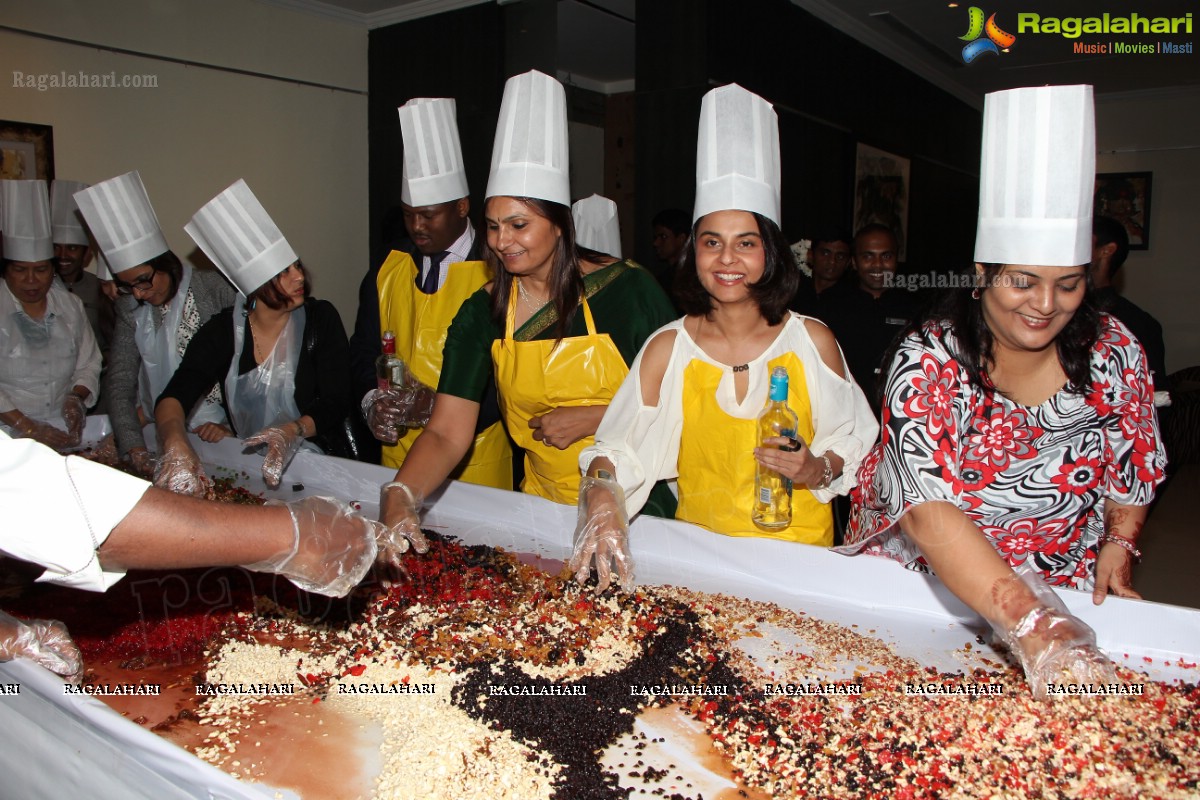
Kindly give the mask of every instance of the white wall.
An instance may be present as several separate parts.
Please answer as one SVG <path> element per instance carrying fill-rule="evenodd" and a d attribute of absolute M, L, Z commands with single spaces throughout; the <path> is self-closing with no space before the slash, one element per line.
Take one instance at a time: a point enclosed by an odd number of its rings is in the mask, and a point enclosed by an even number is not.
<path fill-rule="evenodd" d="M 1153 175 L 1150 228 L 1150 250 L 1131 252 L 1125 265 L 1122 289 L 1126 296 L 1157 318 L 1163 326 L 1168 370 L 1172 372 L 1188 366 L 1200 365 L 1200 167 L 1200 89 L 1097 96 L 1098 172 L 1152 171 Z"/>
<path fill-rule="evenodd" d="M 0 118 L 52 125 L 56 177 L 93 182 L 138 169 L 171 247 L 181 258 L 203 259 L 182 227 L 199 207 L 238 178 L 245 178 L 315 277 L 316 295 L 334 302 L 348 327 L 352 327 L 357 303 L 357 286 L 368 265 L 367 96 L 129 55 L 0 31 Z M 21 3 L 6 2 L 0 12 L 0 25 L 94 44 L 365 92 L 367 81 L 367 29 L 249 0 L 39 0 Z M 13 87 L 13 71 L 28 75 L 74 73 L 153 76 L 158 88 L 37 89 Z"/>

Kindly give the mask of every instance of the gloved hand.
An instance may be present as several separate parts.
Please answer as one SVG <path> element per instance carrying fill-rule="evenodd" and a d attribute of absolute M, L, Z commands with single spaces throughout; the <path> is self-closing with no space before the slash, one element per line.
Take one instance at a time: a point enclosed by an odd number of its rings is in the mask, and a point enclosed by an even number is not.
<path fill-rule="evenodd" d="M 380 543 L 380 560 L 394 567 L 403 569 L 400 557 L 411 548 L 422 555 L 429 550 L 429 544 L 420 527 L 419 509 L 423 498 L 404 483 L 393 481 L 381 487 L 380 504 L 380 518 L 385 528 L 384 537 Z"/>
<path fill-rule="evenodd" d="M 385 390 L 375 389 L 365 394 L 361 402 L 363 417 L 375 438 L 385 444 L 394 445 L 407 431 L 401 420 L 403 412 L 401 404 L 401 387 L 391 387 Z"/>
<path fill-rule="evenodd" d="M 9 660 L 19 657 L 27 658 L 62 676 L 72 683 L 78 684 L 82 674 L 82 658 L 80 652 L 70 637 L 63 623 L 51 620 L 32 620 L 24 622 L 0 611 L 0 660 Z"/>
<path fill-rule="evenodd" d="M 289 503 L 271 499 L 266 506 L 286 506 L 292 519 L 294 538 L 292 548 L 266 560 L 247 565 L 246 569 L 283 575 L 301 589 L 334 597 L 343 597 L 360 582 L 375 561 L 378 547 L 376 542 L 383 533 L 383 526 L 356 513 L 346 502 L 330 497 L 309 497 Z"/>
<path fill-rule="evenodd" d="M 60 452 L 78 447 L 81 439 L 65 431 L 47 423 L 23 416 L 21 420 L 13 426 L 19 433 L 21 438 L 30 438 Z"/>
<path fill-rule="evenodd" d="M 1026 564 L 1016 570 L 1012 580 L 1024 584 L 1037 598 L 1038 604 L 1010 628 L 993 623 L 994 630 L 1020 661 L 1035 699 L 1046 700 L 1048 683 L 1110 683 L 1116 681 L 1116 672 L 1112 664 L 1097 647 L 1095 633 L 1087 624 L 1069 613 L 1062 601 L 1044 581 L 1039 573 Z"/>
<path fill-rule="evenodd" d="M 297 423 L 287 422 L 277 426 L 270 426 L 243 440 L 243 444 L 247 446 L 267 445 L 267 449 L 262 468 L 262 474 L 267 485 L 273 489 L 278 487 L 281 481 L 282 475 L 301 446 L 304 440 Z"/>
<path fill-rule="evenodd" d="M 574 535 L 574 547 L 569 566 L 579 584 L 585 583 L 589 577 L 594 557 L 598 581 L 597 592 L 604 592 L 610 584 L 614 567 L 620 587 L 627 591 L 633 588 L 634 566 L 628 544 L 629 525 L 623 489 L 616 481 L 588 476 L 581 479 L 578 502 L 577 526 Z"/>
<path fill-rule="evenodd" d="M 155 474 L 157 463 L 154 455 L 150 451 L 143 447 L 138 447 L 130 450 L 128 454 L 129 461 L 139 474 L 146 476 L 151 476 Z"/>
<path fill-rule="evenodd" d="M 428 425 L 433 409 L 436 391 L 410 376 L 408 383 L 399 390 L 398 406 L 400 413 L 400 423 L 409 428 L 422 428 Z"/>
<path fill-rule="evenodd" d="M 198 456 L 185 440 L 180 444 L 167 445 L 161 443 L 158 459 L 154 471 L 154 485 L 176 493 L 204 498 L 212 495 L 213 491 L 211 482 Z"/>
<path fill-rule="evenodd" d="M 100 442 L 96 444 L 92 451 L 92 458 L 101 463 L 108 466 L 116 466 L 121 460 L 118 453 L 114 435 L 111 433 L 102 438 Z"/>
<path fill-rule="evenodd" d="M 86 408 L 83 400 L 73 392 L 67 392 L 62 408 L 62 416 L 69 435 L 73 440 L 73 447 L 78 447 L 81 442 L 86 418 Z"/>

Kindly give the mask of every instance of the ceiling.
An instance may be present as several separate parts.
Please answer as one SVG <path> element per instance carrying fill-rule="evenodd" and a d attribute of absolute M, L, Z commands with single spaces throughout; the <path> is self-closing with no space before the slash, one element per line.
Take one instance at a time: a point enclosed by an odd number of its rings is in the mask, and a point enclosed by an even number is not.
<path fill-rule="evenodd" d="M 979 7 L 988 15 L 995 11 L 996 25 L 1017 38 L 1007 51 L 980 55 L 969 64 L 963 62 L 964 35 L 968 32 L 971 1 L 953 3 L 943 0 L 790 0 L 817 17 L 972 105 L 981 106 L 985 92 L 1028 85 L 1091 83 L 1098 94 L 1200 87 L 1200 54 L 1075 54 L 1072 43 L 1159 41 L 1187 43 L 1197 50 L 1196 34 L 1084 34 L 1075 39 L 1047 33 L 1018 32 L 1017 11 L 1001 7 L 999 0 Z M 609 94 L 634 89 L 634 45 L 636 0 L 558 0 L 559 75 L 577 85 Z M 521 0 L 266 0 L 273 3 L 375 28 L 483 2 L 512 3 Z M 1038 0 L 1027 5 L 1043 18 L 1095 17 L 1107 11 L 1114 16 L 1129 16 L 1135 7 L 1145 17 L 1182 17 L 1198 8 L 1196 0 Z M 1200 19 L 1194 20 L 1193 29 L 1200 33 Z"/>

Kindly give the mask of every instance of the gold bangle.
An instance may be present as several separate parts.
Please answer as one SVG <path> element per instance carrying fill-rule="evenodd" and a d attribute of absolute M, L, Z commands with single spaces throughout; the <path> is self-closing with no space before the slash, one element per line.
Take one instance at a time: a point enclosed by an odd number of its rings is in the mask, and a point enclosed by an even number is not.
<path fill-rule="evenodd" d="M 1106 533 L 1101 540 L 1101 545 L 1110 543 L 1115 544 L 1130 553 L 1135 560 L 1140 563 L 1142 556 L 1141 552 L 1132 541 L 1118 535 L 1110 533 Z"/>

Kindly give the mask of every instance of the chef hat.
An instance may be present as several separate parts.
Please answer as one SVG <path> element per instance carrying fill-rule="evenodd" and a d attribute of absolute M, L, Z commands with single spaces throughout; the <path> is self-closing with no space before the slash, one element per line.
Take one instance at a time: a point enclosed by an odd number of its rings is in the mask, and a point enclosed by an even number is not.
<path fill-rule="evenodd" d="M 405 204 L 415 207 L 435 205 L 460 199 L 469 194 L 464 168 L 459 135 L 455 118 L 456 100 L 444 98 L 418 98 L 410 101 L 398 109 L 404 146 L 402 174 L 401 199 Z"/>
<path fill-rule="evenodd" d="M 6 259 L 25 262 L 38 262 L 48 260 L 54 257 L 47 186 L 45 180 L 0 180 L 0 190 L 3 219 L 3 254 Z"/>
<path fill-rule="evenodd" d="M 570 195 L 568 164 L 568 134 L 564 89 L 558 81 L 540 72 L 534 70 L 508 79 L 505 86 L 495 138 L 486 196 L 531 197 L 570 206 Z"/>
<path fill-rule="evenodd" d="M 980 181 L 980 199 L 975 254 L 976 262 L 1052 266 L 1077 266 L 1091 261 L 1092 208 L 1095 167 L 1094 93 L 1090 85 L 1015 88 L 986 95 L 985 102 Z"/>
<path fill-rule="evenodd" d="M 242 294 L 248 296 L 299 259 L 294 251 L 243 179 L 239 180 L 201 207 L 184 229 L 205 253 Z"/>
<path fill-rule="evenodd" d="M 88 188 L 89 184 L 76 181 L 62 180 L 53 180 L 50 190 L 50 200 L 53 242 L 57 244 L 78 245 L 90 245 L 89 236 L 74 196 L 78 192 Z"/>
<path fill-rule="evenodd" d="M 740 210 L 757 213 L 779 224 L 781 215 L 780 190 L 780 154 L 777 116 L 770 103 L 734 83 L 709 91 L 703 98 L 699 124 L 696 167 L 697 183 L 693 222 L 712 212 L 726 210 Z"/>
<path fill-rule="evenodd" d="M 97 248 L 94 262 L 96 276 L 101 280 L 109 281 L 113 279 L 112 273 L 107 260 L 102 251 Z"/>
<path fill-rule="evenodd" d="M 82 214 L 112 272 L 119 273 L 145 263 L 157 256 L 167 252 L 169 248 L 138 172 L 134 171 L 110 179 L 76 193 L 75 199 Z"/>
<path fill-rule="evenodd" d="M 572 207 L 572 213 L 575 229 L 575 240 L 578 245 L 620 258 L 621 254 L 620 230 L 616 204 L 611 200 L 599 195 L 594 194 L 578 201 Z"/>

